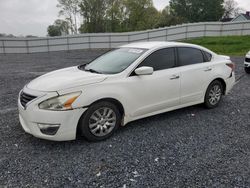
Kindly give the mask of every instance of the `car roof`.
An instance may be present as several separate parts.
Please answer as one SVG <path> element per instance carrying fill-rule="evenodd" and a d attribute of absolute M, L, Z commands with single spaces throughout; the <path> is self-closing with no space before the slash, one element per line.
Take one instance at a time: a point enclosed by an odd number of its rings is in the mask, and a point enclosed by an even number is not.
<path fill-rule="evenodd" d="M 157 41 L 153 42 L 144 42 L 132 43 L 125 45 L 121 46 L 121 48 L 134 48 L 149 49 L 153 49 L 161 47 L 168 47 L 179 46 L 194 47 L 202 49 L 204 49 L 203 47 L 196 45 L 187 43 L 175 42 L 160 42 Z"/>

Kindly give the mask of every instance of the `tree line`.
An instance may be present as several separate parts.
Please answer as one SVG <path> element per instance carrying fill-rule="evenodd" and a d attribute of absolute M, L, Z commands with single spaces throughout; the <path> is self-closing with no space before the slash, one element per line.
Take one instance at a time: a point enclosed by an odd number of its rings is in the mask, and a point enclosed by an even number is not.
<path fill-rule="evenodd" d="M 170 0 L 169 6 L 166 6 L 162 11 L 158 11 L 154 6 L 152 0 L 58 0 L 58 5 L 56 6 L 60 9 L 59 16 L 63 18 L 55 21 L 54 24 L 48 27 L 48 36 L 56 36 L 72 34 L 85 33 L 114 32 L 123 32 L 143 30 L 156 28 L 185 23 L 212 21 L 218 21 L 223 18 L 228 18 L 242 11 L 234 0 Z"/>

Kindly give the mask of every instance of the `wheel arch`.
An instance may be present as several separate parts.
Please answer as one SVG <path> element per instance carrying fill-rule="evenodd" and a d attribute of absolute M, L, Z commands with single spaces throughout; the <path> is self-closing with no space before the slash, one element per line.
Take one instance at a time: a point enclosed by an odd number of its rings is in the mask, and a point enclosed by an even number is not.
<path fill-rule="evenodd" d="M 224 79 L 219 77 L 220 78 L 217 78 L 212 81 L 211 81 L 209 85 L 215 81 L 217 81 L 221 82 L 221 83 L 223 87 L 223 95 L 227 94 L 226 93 L 226 83 Z M 208 85 L 207 89 L 209 87 Z"/>
<path fill-rule="evenodd" d="M 218 103 L 214 105 L 208 104 L 207 103 L 207 92 L 210 90 L 208 90 L 213 82 L 217 81 L 217 82 L 221 83 L 222 87 L 223 87 L 222 90 L 222 95 L 225 95 L 226 93 L 226 83 L 224 79 L 219 77 L 214 79 L 209 83 L 209 85 L 207 87 L 204 97 L 204 106 L 205 104 L 206 108 L 211 109 L 217 107 L 219 102 L 216 102 Z"/>
<path fill-rule="evenodd" d="M 118 109 L 122 116 L 123 116 L 125 112 L 124 108 L 122 104 L 119 100 L 112 98 L 101 98 L 103 99 L 99 99 L 88 106 L 94 105 L 92 104 L 98 103 L 104 101 L 112 103 L 118 107 Z"/>
<path fill-rule="evenodd" d="M 124 106 L 122 104 L 119 100 L 112 98 L 101 98 L 103 99 L 99 99 L 91 103 L 89 106 L 93 105 L 100 102 L 104 101 L 112 103 L 117 106 L 120 113 L 122 117 L 122 126 L 123 124 L 123 118 L 125 114 Z M 76 133 L 76 136 L 79 136 L 80 132 L 80 122 L 87 111 L 87 109 L 81 116 L 79 120 L 78 121 Z"/>
<path fill-rule="evenodd" d="M 222 84 L 223 88 L 223 95 L 227 94 L 226 93 L 226 83 L 223 78 L 219 77 L 214 79 L 208 84 L 208 85 L 205 91 L 204 96 L 204 100 L 205 102 L 206 93 L 209 87 L 214 81 L 218 81 Z"/>

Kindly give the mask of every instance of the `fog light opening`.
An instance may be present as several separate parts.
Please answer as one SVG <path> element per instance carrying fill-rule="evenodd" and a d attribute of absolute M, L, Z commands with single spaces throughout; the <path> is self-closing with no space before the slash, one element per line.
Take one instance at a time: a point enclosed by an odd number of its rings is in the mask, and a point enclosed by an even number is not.
<path fill-rule="evenodd" d="M 47 135 L 51 135 L 52 136 L 56 134 L 60 127 L 60 124 L 46 124 L 38 123 L 38 126 L 41 132 L 42 133 Z"/>

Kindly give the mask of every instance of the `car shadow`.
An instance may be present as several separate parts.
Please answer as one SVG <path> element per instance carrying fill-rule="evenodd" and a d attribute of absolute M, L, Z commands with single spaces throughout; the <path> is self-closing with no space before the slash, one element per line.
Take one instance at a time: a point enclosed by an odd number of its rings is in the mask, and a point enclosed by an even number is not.
<path fill-rule="evenodd" d="M 125 132 L 130 131 L 139 131 L 140 127 L 141 127 L 145 128 L 149 126 L 151 127 L 152 125 L 157 126 L 157 123 L 154 122 L 163 123 L 167 120 L 172 119 L 177 119 L 181 117 L 190 117 L 195 116 L 195 114 L 204 112 L 205 111 L 209 111 L 209 109 L 204 108 L 203 104 L 193 106 L 184 108 L 172 111 L 163 113 L 145 118 L 133 121 L 124 126 L 121 126 L 115 133 L 112 137 L 100 142 L 90 142 L 78 135 L 76 140 L 70 141 L 61 141 L 59 142 L 55 141 L 51 141 L 38 138 L 35 137 L 26 133 L 27 138 L 28 136 L 29 143 L 30 143 L 34 145 L 40 144 L 39 145 L 51 146 L 52 144 L 55 148 L 57 146 L 68 145 L 72 145 L 70 146 L 76 145 L 80 145 L 78 144 L 89 146 L 87 145 L 96 144 L 101 142 L 105 142 L 109 140 L 112 140 L 112 138 L 121 137 Z"/>

